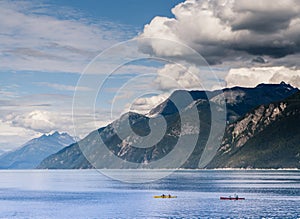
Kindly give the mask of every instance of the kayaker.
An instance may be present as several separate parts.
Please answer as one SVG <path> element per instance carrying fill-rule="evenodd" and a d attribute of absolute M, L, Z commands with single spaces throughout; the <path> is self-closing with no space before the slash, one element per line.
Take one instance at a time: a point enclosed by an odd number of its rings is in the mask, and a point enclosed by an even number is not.
<path fill-rule="evenodd" d="M 164 198 L 165 198 L 165 194 L 162 194 L 161 197 Z"/>

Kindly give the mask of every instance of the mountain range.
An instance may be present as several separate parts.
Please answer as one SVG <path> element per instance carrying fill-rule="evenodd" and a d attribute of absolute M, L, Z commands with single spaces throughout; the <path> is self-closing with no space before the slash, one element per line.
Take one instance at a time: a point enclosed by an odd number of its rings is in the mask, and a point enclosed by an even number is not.
<path fill-rule="evenodd" d="M 231 167 L 278 168 L 284 167 L 289 168 L 300 167 L 299 124 L 300 95 L 298 89 L 282 82 L 281 84 L 261 84 L 253 88 L 236 87 L 213 91 L 189 91 L 179 90 L 174 92 L 168 99 L 151 110 L 147 116 L 131 112 L 122 115 L 119 119 L 108 125 L 92 132 L 79 142 L 72 144 L 43 160 L 37 168 L 63 168 L 155 168 L 163 166 L 165 168 L 218 168 Z M 165 121 L 165 129 L 159 141 L 147 147 L 139 147 L 145 142 L 141 140 L 157 129 L 158 134 L 161 130 L 161 116 Z M 216 149 L 216 156 L 205 159 L 207 141 L 211 145 L 219 143 Z M 213 140 L 210 140 L 211 129 L 217 129 L 225 122 L 224 132 L 215 133 Z M 224 111 L 226 121 L 212 115 L 214 111 Z M 197 111 L 201 126 L 194 121 L 196 117 L 193 108 Z M 172 153 L 179 141 L 182 145 L 176 153 Z M 134 133 L 126 131 L 128 122 Z M 187 152 L 191 149 L 191 144 L 194 148 L 191 153 Z M 169 152 L 173 157 L 167 159 Z M 185 114 L 185 121 L 180 117 Z M 193 139 L 193 143 L 186 140 Z M 120 135 L 120 130 L 125 130 Z M 225 104 L 226 108 L 221 107 Z"/>
<path fill-rule="evenodd" d="M 34 168 L 44 159 L 50 155 L 57 152 L 63 148 L 75 142 L 73 138 L 66 133 L 55 132 L 51 134 L 44 134 L 37 138 L 32 139 L 17 149 L 13 151 L 7 152 L 0 156 L 0 169 L 30 169 Z"/>
<path fill-rule="evenodd" d="M 0 155 L 4 154 L 6 151 L 5 150 L 1 150 L 0 148 Z"/>
<path fill-rule="evenodd" d="M 291 168 L 300 168 L 300 92 L 298 92 L 284 100 L 260 106 L 251 111 L 234 123 L 229 125 L 226 129 L 224 137 L 220 148 L 217 154 L 207 167 L 210 168 Z"/>

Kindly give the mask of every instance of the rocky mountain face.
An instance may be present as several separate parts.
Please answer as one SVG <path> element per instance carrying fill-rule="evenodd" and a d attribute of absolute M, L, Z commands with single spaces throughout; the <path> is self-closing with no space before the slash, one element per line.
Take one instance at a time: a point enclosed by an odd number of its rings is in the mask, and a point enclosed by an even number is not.
<path fill-rule="evenodd" d="M 286 99 L 285 100 L 260 106 L 248 113 L 242 118 L 227 127 L 222 144 L 217 154 L 212 161 L 207 167 L 210 168 L 291 168 L 300 168 L 300 92 L 297 93 Z"/>
<path fill-rule="evenodd" d="M 83 155 L 77 143 L 74 143 L 64 148 L 60 151 L 57 153 L 51 155 L 46 158 L 40 162 L 40 164 L 36 167 L 39 169 L 92 169 L 93 167 L 87 159 Z"/>
<path fill-rule="evenodd" d="M 92 164 L 98 168 L 136 168 L 140 167 L 151 168 L 155 168 L 150 162 L 158 161 L 170 152 L 178 142 L 179 135 L 183 133 L 180 132 L 180 120 L 178 114 L 166 117 L 166 129 L 159 141 L 153 143 L 151 137 L 142 138 L 150 134 L 149 118 L 139 114 L 130 112 L 122 116 L 122 117 L 106 127 L 95 131 L 91 133 L 85 138 L 77 143 L 70 146 L 47 158 L 37 168 L 88 168 L 90 165 L 81 152 L 82 151 Z M 184 125 L 185 131 L 184 135 L 189 136 L 193 136 L 196 132 L 195 140 L 198 135 L 198 130 L 194 130 L 193 121 L 193 117 L 189 117 L 187 112 L 187 121 Z M 175 168 L 177 164 L 171 162 L 178 158 L 174 157 L 166 163 L 158 163 L 159 167 L 163 166 L 169 168 Z M 152 120 L 151 130 L 161 130 L 159 118 Z M 136 134 L 134 134 L 126 127 L 129 120 L 131 130 Z M 151 141 L 151 147 L 141 147 Z M 186 152 L 184 147 L 179 155 Z M 185 158 L 181 164 L 185 162 Z M 119 136 L 122 135 L 122 140 Z M 126 131 L 122 133 L 123 129 Z"/>
<path fill-rule="evenodd" d="M 231 88 L 226 88 L 221 91 L 220 90 L 212 91 L 191 91 L 189 92 L 192 97 L 195 101 L 200 100 L 205 100 L 209 99 L 211 103 L 212 102 L 216 104 L 224 104 L 223 102 L 224 100 L 226 105 L 227 111 L 227 119 L 230 123 L 235 121 L 239 118 L 244 115 L 252 109 L 260 105 L 278 101 L 288 97 L 297 91 L 297 89 L 283 82 L 280 84 L 261 84 L 254 88 L 235 87 Z M 187 105 L 181 103 L 175 106 L 172 100 L 179 100 L 183 99 L 181 95 L 183 91 L 178 90 L 173 93 L 168 99 L 150 111 L 148 116 L 163 115 L 170 115 L 175 113 L 187 107 Z"/>
<path fill-rule="evenodd" d="M 52 134 L 47 135 L 45 134 L 38 138 L 33 139 L 26 143 L 16 150 L 2 154 L 0 157 L 0 169 L 32 169 L 36 167 L 41 161 L 50 155 L 57 152 L 63 148 L 75 142 L 71 136 L 66 133 L 61 133 L 55 132 Z"/>
<path fill-rule="evenodd" d="M 288 104 L 282 100 L 299 91 L 284 83 L 275 85 L 261 84 L 254 88 L 248 88 L 236 87 L 219 91 L 176 91 L 164 102 L 156 107 L 146 116 L 135 113 L 128 113 L 109 125 L 91 133 L 84 139 L 54 154 L 42 161 L 38 168 L 89 168 L 93 166 L 100 168 L 175 168 L 179 167 L 188 168 L 198 168 L 202 158 L 207 153 L 205 146 L 209 140 L 210 147 L 220 140 L 221 146 L 216 156 L 212 161 L 206 160 L 201 167 L 236 167 L 233 165 L 225 164 L 228 160 L 227 153 L 231 157 L 241 148 L 246 148 L 251 146 L 244 147 L 259 135 L 271 132 L 263 130 L 274 129 L 272 125 L 277 123 L 278 119 L 288 114 L 280 114 L 286 111 Z M 223 142 L 223 132 L 217 133 L 210 139 L 210 131 L 225 122 L 227 125 Z M 219 106 L 226 104 L 227 111 L 225 121 L 212 115 L 212 111 L 225 110 Z M 162 133 L 157 143 L 151 134 L 156 131 L 156 136 Z M 132 131 L 126 132 L 128 124 Z M 196 122 L 194 118 L 199 118 L 200 124 Z M 163 116 L 165 124 L 160 121 Z M 173 156 L 168 160 L 169 154 Z M 187 98 L 187 93 L 192 98 Z M 185 115 L 183 121 L 181 115 Z M 269 143 L 267 147 L 273 147 Z M 178 145 L 182 145 L 178 150 Z M 257 149 L 255 153 L 260 153 Z M 176 153 L 172 153 L 175 149 Z"/>

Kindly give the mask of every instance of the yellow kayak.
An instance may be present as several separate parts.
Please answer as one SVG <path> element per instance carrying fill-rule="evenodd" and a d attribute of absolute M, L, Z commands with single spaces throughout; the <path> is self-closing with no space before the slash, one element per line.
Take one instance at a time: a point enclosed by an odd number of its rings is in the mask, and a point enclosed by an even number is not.
<path fill-rule="evenodd" d="M 177 196 L 165 195 L 162 195 L 158 196 L 154 196 L 154 198 L 177 198 Z"/>

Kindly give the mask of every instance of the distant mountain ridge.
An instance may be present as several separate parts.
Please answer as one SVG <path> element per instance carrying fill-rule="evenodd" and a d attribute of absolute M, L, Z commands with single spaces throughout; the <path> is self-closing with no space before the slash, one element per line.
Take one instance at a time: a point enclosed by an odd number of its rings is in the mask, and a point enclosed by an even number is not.
<path fill-rule="evenodd" d="M 30 169 L 34 168 L 45 158 L 52 154 L 57 152 L 63 148 L 75 142 L 73 138 L 66 133 L 55 132 L 51 134 L 45 134 L 37 138 L 35 138 L 29 141 L 16 150 L 5 153 L 0 156 L 0 169 Z"/>
<path fill-rule="evenodd" d="M 0 156 L 6 152 L 5 150 L 1 150 L 0 148 Z"/>
<path fill-rule="evenodd" d="M 300 91 L 285 83 L 280 84 L 261 84 L 253 88 L 249 88 L 237 87 L 214 91 L 176 91 L 165 101 L 150 111 L 148 117 L 135 113 L 128 113 L 124 115 L 119 119 L 107 126 L 92 132 L 80 142 L 80 146 L 86 150 L 96 158 L 94 162 L 105 168 L 129 168 L 124 161 L 116 165 L 113 161 L 113 157 L 117 156 L 121 160 L 136 163 L 138 167 L 152 167 L 148 164 L 152 161 L 161 159 L 173 149 L 179 139 L 181 127 L 185 127 L 183 135 L 192 136 L 197 127 L 190 126 L 189 123 L 181 125 L 179 112 L 186 112 L 190 122 L 194 119 L 190 115 L 189 109 L 190 105 L 196 106 L 201 123 L 201 129 L 197 143 L 192 153 L 181 166 L 183 168 L 197 168 L 209 134 L 212 122 L 211 113 L 212 108 L 217 109 L 221 103 L 220 101 L 225 101 L 227 110 L 227 126 L 221 148 L 224 148 L 225 141 L 232 138 L 230 131 L 233 126 L 244 119 L 254 110 L 263 106 L 283 100 Z M 122 140 L 117 135 L 115 129 L 122 127 L 122 122 L 124 118 L 128 118 L 132 129 L 141 136 L 145 136 L 149 131 L 149 117 L 155 119 L 158 115 L 164 116 L 167 123 L 167 130 L 162 140 L 156 144 L 149 148 L 137 148 L 130 146 L 131 142 L 138 142 L 137 138 L 129 134 Z M 84 157 L 77 143 L 75 143 L 42 161 L 38 168 L 91 168 L 92 166 Z M 206 167 L 212 168 L 217 167 L 224 167 L 228 159 L 226 156 L 221 156 L 220 148 L 216 156 L 223 159 L 222 166 L 215 157 Z M 111 153 L 108 155 L 103 155 L 99 150 L 95 150 L 100 143 L 96 140 L 99 135 Z M 188 92 L 193 98 L 192 102 L 184 101 L 184 95 Z M 248 140 L 254 139 L 252 137 L 245 140 L 242 144 L 246 144 Z M 172 100 L 176 100 L 177 108 L 174 104 Z M 294 168 L 294 163 L 289 165 Z M 265 121 L 269 121 L 267 115 Z M 216 136 L 216 138 L 222 138 L 222 136 Z M 172 169 L 172 163 L 168 166 Z M 178 158 L 174 156 L 174 161 Z M 273 147 L 270 143 L 269 147 Z M 256 157 L 256 154 L 251 155 Z"/>

